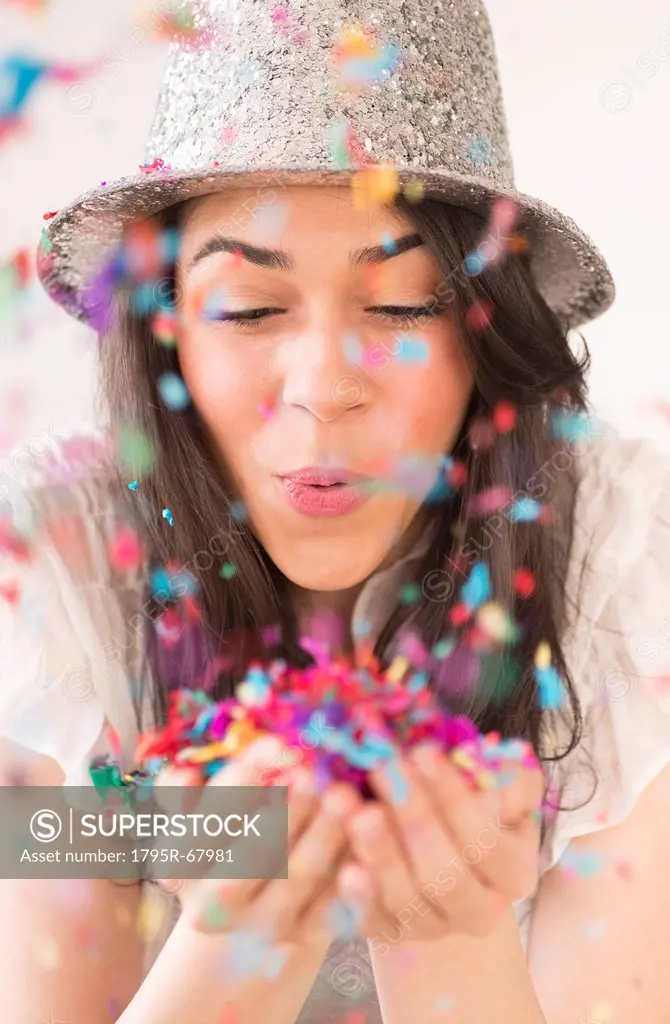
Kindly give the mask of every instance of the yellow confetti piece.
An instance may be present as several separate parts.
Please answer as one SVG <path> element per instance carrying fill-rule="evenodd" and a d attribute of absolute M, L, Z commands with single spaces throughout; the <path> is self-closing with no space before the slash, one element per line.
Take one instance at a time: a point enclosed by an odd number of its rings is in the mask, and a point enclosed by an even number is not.
<path fill-rule="evenodd" d="M 399 181 L 397 168 L 390 164 L 382 164 L 373 166 L 360 171 L 353 176 L 351 183 L 354 206 L 359 209 L 388 204 L 394 200 L 399 190 Z"/>
<path fill-rule="evenodd" d="M 412 179 L 404 184 L 403 194 L 409 203 L 419 203 L 424 197 L 425 190 L 424 183 L 418 179 Z"/>
<path fill-rule="evenodd" d="M 410 661 L 406 656 L 397 655 L 389 667 L 387 674 L 388 681 L 392 683 L 400 683 L 410 665 Z"/>
<path fill-rule="evenodd" d="M 374 54 L 375 48 L 374 42 L 363 27 L 359 25 L 352 25 L 344 28 L 340 37 L 339 43 L 341 48 L 345 51 L 348 58 L 365 57 L 369 57 Z"/>
<path fill-rule="evenodd" d="M 535 666 L 541 669 L 545 669 L 551 667 L 551 650 L 549 645 L 547 642 L 543 642 L 538 645 L 535 654 Z"/>
<path fill-rule="evenodd" d="M 476 616 L 478 625 L 488 636 L 497 641 L 502 642 L 513 638 L 515 634 L 515 627 L 505 609 L 499 604 L 495 602 L 488 602 L 479 609 Z"/>
<path fill-rule="evenodd" d="M 478 767 L 477 761 L 468 753 L 458 748 L 451 751 L 451 759 L 457 766 L 467 770 L 472 770 Z"/>
<path fill-rule="evenodd" d="M 141 902 L 137 917 L 137 930 L 143 941 L 149 943 L 155 939 L 166 921 L 167 909 L 167 903 L 162 900 L 157 900 L 146 896 Z"/>
<path fill-rule="evenodd" d="M 39 936 L 36 943 L 36 948 L 35 952 L 37 961 L 44 970 L 53 970 L 57 968 L 60 962 L 60 952 L 57 942 L 50 936 Z"/>

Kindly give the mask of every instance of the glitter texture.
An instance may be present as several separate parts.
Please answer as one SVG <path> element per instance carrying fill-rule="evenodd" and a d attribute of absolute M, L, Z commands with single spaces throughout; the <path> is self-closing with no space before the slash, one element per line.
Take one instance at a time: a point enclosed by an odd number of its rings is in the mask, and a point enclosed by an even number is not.
<path fill-rule="evenodd" d="M 332 153 L 333 130 L 345 123 L 363 144 L 366 158 L 397 167 L 399 186 L 423 181 L 425 197 L 444 200 L 487 216 L 496 197 L 511 198 L 520 208 L 519 232 L 527 237 L 534 276 L 549 305 L 574 327 L 604 312 L 614 298 L 614 284 L 602 256 L 574 223 L 542 201 L 516 193 L 495 51 L 489 20 L 481 3 L 428 0 L 319 0 L 293 0 L 284 7 L 300 37 L 299 43 L 278 28 L 272 6 L 264 0 L 195 0 L 187 6 L 201 45 L 173 42 L 141 171 L 88 192 L 61 210 L 49 223 L 37 256 L 38 273 L 50 295 L 76 317 L 87 319 L 86 285 L 121 242 L 123 225 L 135 217 L 148 216 L 182 199 L 240 186 L 347 183 L 361 166 L 359 158 L 347 169 Z M 368 83 L 351 86 L 342 83 L 335 55 L 345 32 L 358 28 L 398 56 Z M 486 140 L 486 161 L 472 140 Z"/>

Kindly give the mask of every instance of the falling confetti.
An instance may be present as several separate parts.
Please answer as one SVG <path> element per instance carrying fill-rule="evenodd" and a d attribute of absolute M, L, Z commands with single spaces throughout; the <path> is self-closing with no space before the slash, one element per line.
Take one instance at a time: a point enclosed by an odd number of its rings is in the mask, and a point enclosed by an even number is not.
<path fill-rule="evenodd" d="M 461 589 L 460 596 L 462 602 L 470 609 L 476 609 L 491 597 L 492 592 L 490 575 L 488 567 L 484 562 L 477 562 L 472 568 L 470 575 L 467 581 Z"/>
<path fill-rule="evenodd" d="M 398 170 L 392 165 L 388 164 L 380 164 L 360 171 L 351 178 L 352 197 L 356 208 L 366 208 L 390 204 L 398 194 L 399 186 Z"/>
<path fill-rule="evenodd" d="M 219 574 L 223 579 L 230 580 L 235 576 L 237 572 L 237 568 L 234 564 L 229 562 L 224 562 L 220 570 Z"/>
<path fill-rule="evenodd" d="M 540 705 L 545 709 L 555 709 L 560 707 L 564 704 L 566 695 L 562 681 L 556 669 L 551 665 L 551 651 L 548 643 L 544 642 L 538 646 L 535 655 L 535 678 L 539 688 Z"/>
<path fill-rule="evenodd" d="M 110 542 L 108 548 L 108 556 L 111 567 L 122 571 L 138 569 L 142 563 L 143 553 L 137 532 L 129 527 L 123 527 L 116 531 Z"/>
<path fill-rule="evenodd" d="M 121 467 L 130 475 L 134 477 L 140 476 L 149 471 L 154 464 L 155 454 L 154 446 L 148 437 L 142 432 L 126 427 L 121 430 L 116 447 L 116 456 Z"/>
<path fill-rule="evenodd" d="M 429 350 L 427 342 L 421 338 L 413 338 L 408 335 L 401 335 L 398 340 L 400 342 L 398 350 L 395 356 L 395 361 L 406 365 L 418 363 L 426 365 L 429 359 Z"/>
<path fill-rule="evenodd" d="M 159 377 L 157 385 L 160 394 L 163 401 L 168 408 L 172 410 L 181 410 L 187 407 L 190 402 L 190 394 L 183 380 L 179 374 L 172 372 L 167 372 Z"/>
<path fill-rule="evenodd" d="M 539 519 L 543 511 L 543 505 L 535 499 L 527 497 L 521 497 L 514 502 L 509 511 L 508 515 L 511 522 L 533 522 Z"/>
<path fill-rule="evenodd" d="M 498 432 L 503 434 L 508 433 L 513 430 L 517 422 L 517 409 L 512 403 L 504 401 L 499 401 L 493 409 L 492 418 L 493 424 Z"/>
<path fill-rule="evenodd" d="M 385 765 L 384 772 L 387 781 L 391 789 L 391 801 L 394 806 L 403 806 L 407 801 L 409 793 L 407 782 L 402 774 L 396 761 L 390 761 Z"/>
<path fill-rule="evenodd" d="M 173 514 L 169 508 L 162 509 L 162 517 L 166 520 L 172 528 L 174 524 Z"/>

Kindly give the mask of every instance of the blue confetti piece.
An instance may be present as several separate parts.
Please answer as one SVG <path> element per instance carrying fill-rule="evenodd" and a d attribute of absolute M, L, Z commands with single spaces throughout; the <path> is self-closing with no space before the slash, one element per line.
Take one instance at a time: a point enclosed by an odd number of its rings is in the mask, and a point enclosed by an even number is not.
<path fill-rule="evenodd" d="M 486 261 L 483 255 L 479 251 L 471 253 L 465 258 L 463 266 L 467 275 L 472 276 L 476 276 L 482 273 L 486 265 Z"/>
<path fill-rule="evenodd" d="M 275 980 L 280 974 L 288 959 L 288 952 L 277 947 L 274 947 L 267 952 L 263 966 L 263 974 L 270 980 Z"/>
<path fill-rule="evenodd" d="M 444 660 L 452 653 L 456 646 L 456 640 L 452 638 L 443 638 L 435 643 L 430 653 L 438 660 Z"/>
<path fill-rule="evenodd" d="M 536 500 L 528 497 L 524 497 L 517 500 L 512 506 L 509 512 L 509 519 L 513 522 L 531 522 L 537 520 L 542 510 L 542 504 Z"/>
<path fill-rule="evenodd" d="M 408 335 L 401 335 L 398 339 L 400 343 L 398 350 L 395 356 L 396 362 L 404 364 L 415 364 L 413 363 L 427 364 L 429 360 L 429 350 L 427 342 L 421 338 L 413 338 Z"/>
<path fill-rule="evenodd" d="M 217 289 L 208 297 L 202 307 L 201 314 L 203 319 L 210 321 L 215 321 L 224 319 L 227 311 L 227 293 L 221 289 Z"/>
<path fill-rule="evenodd" d="M 564 704 L 565 698 L 565 693 L 562 681 L 557 671 L 554 666 L 549 666 L 544 668 L 535 667 L 535 677 L 538 684 L 540 700 L 541 706 L 545 709 L 554 709 L 559 708 Z"/>
<path fill-rule="evenodd" d="M 474 136 L 468 140 L 466 151 L 466 155 L 469 160 L 477 166 L 483 166 L 491 163 L 493 154 L 493 146 L 491 140 L 482 136 Z"/>
<path fill-rule="evenodd" d="M 183 380 L 179 374 L 172 372 L 166 372 L 158 380 L 158 390 L 166 406 L 172 410 L 181 410 L 190 404 L 190 394 Z"/>
<path fill-rule="evenodd" d="M 164 264 L 172 264 L 177 262 L 180 246 L 180 234 L 178 228 L 172 227 L 164 230 L 162 235 L 161 244 L 162 259 Z"/>
<path fill-rule="evenodd" d="M 248 517 L 248 511 L 244 501 L 235 501 L 230 503 L 229 508 L 230 517 L 234 520 L 240 522 L 245 521 Z"/>
<path fill-rule="evenodd" d="M 490 599 L 492 594 L 490 575 L 489 570 L 486 564 L 482 562 L 476 562 L 472 569 L 469 578 L 461 589 L 460 596 L 462 601 L 468 608 L 473 609 L 477 608 Z"/>
<path fill-rule="evenodd" d="M 391 787 L 391 801 L 394 806 L 401 806 L 406 803 L 409 793 L 409 789 L 406 781 L 402 774 L 396 761 L 391 761 L 385 765 L 384 769 L 387 781 Z"/>
<path fill-rule="evenodd" d="M 551 433 L 555 437 L 571 441 L 581 437 L 589 437 L 594 433 L 595 425 L 589 414 L 583 411 L 561 410 L 553 410 L 550 419 Z"/>
<path fill-rule="evenodd" d="M 356 909 L 338 898 L 335 898 L 326 909 L 325 920 L 328 930 L 337 938 L 349 941 L 356 937 L 361 915 L 360 909 Z"/>
<path fill-rule="evenodd" d="M 353 333 L 345 334 L 342 340 L 343 349 L 345 357 L 348 363 L 360 365 L 363 360 L 363 349 L 357 335 Z"/>
<path fill-rule="evenodd" d="M 134 288 L 131 296 L 130 303 L 132 310 L 140 316 L 144 316 L 159 308 L 158 295 L 156 289 L 155 282 L 150 281 L 139 284 Z"/>
<path fill-rule="evenodd" d="M 234 930 L 228 932 L 228 964 L 234 977 L 241 979 L 262 972 L 270 946 L 268 939 L 262 935 L 248 931 Z"/>
<path fill-rule="evenodd" d="M 387 253 L 392 254 L 397 251 L 397 243 L 390 232 L 387 231 L 382 233 L 381 240 L 381 245 Z"/>
<path fill-rule="evenodd" d="M 428 673 L 415 673 L 407 683 L 406 688 L 410 693 L 416 693 L 426 689 L 428 682 Z"/>
<path fill-rule="evenodd" d="M 128 488 L 133 491 L 136 491 L 139 486 L 139 481 L 132 481 L 128 484 Z"/>
<path fill-rule="evenodd" d="M 162 509 L 162 517 L 167 520 L 167 521 L 172 528 L 174 525 L 173 514 L 169 508 Z"/>
<path fill-rule="evenodd" d="M 0 62 L 0 118 L 14 117 L 18 115 L 35 87 L 48 70 L 48 65 L 16 54 L 6 58 Z"/>

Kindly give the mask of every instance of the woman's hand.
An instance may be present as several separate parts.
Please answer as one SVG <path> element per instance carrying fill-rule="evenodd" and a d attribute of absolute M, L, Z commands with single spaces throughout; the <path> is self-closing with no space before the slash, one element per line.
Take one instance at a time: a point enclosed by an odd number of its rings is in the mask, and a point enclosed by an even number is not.
<path fill-rule="evenodd" d="M 347 841 L 345 822 L 363 802 L 353 788 L 342 784 L 332 784 L 319 794 L 312 774 L 302 765 L 288 772 L 289 800 L 288 823 L 288 878 L 271 880 L 202 879 L 185 881 L 181 886 L 179 894 L 184 916 L 196 931 L 215 933 L 252 933 L 266 940 L 273 949 L 281 948 L 288 956 L 291 948 L 323 938 L 328 944 L 334 936 L 328 929 L 328 907 L 337 898 L 336 877 Z M 268 769 L 280 762 L 282 751 L 280 742 L 268 737 L 254 744 L 238 759 L 217 773 L 208 781 L 207 786 L 257 786 Z M 197 775 L 172 769 L 165 771 L 156 783 L 165 785 L 193 784 Z"/>
<path fill-rule="evenodd" d="M 383 931 L 394 936 L 407 927 L 412 940 L 438 938 L 451 934 L 488 935 L 511 901 L 529 896 L 537 884 L 540 834 L 539 815 L 545 780 L 540 769 L 522 769 L 517 761 L 505 764 L 511 780 L 497 790 L 478 790 L 464 778 L 446 756 L 427 745 L 390 766 L 376 770 L 370 778 L 379 802 L 366 804 L 352 816 L 347 826 L 353 854 L 339 871 L 338 888 L 343 899 L 356 908 L 362 921 L 361 929 L 368 939 Z"/>

